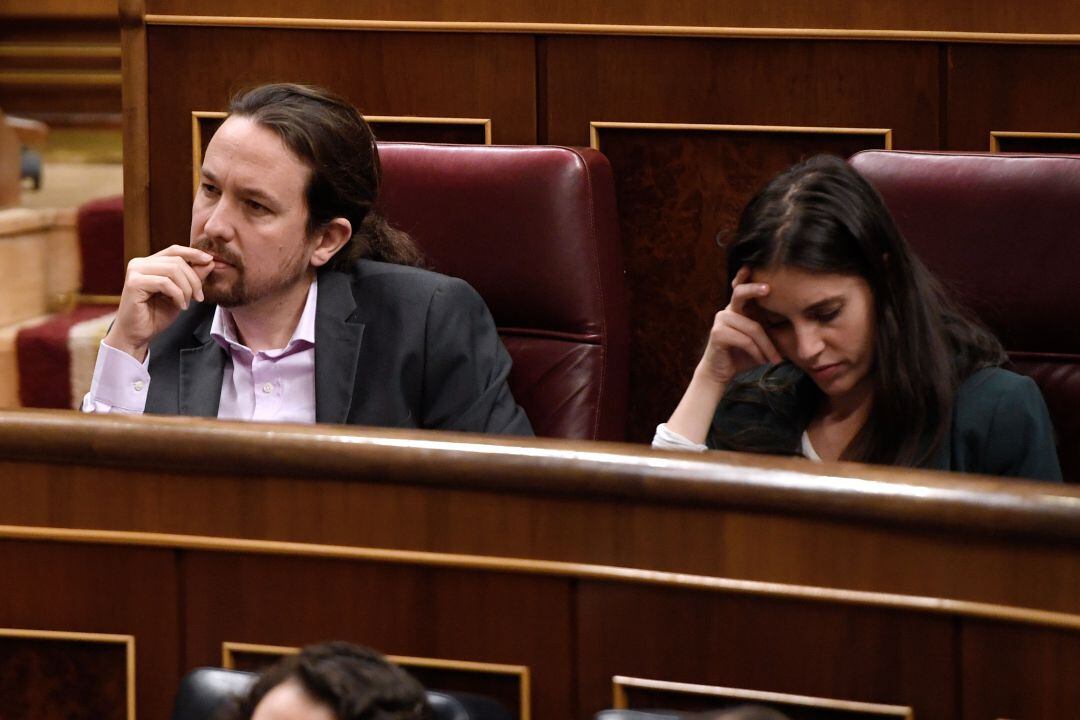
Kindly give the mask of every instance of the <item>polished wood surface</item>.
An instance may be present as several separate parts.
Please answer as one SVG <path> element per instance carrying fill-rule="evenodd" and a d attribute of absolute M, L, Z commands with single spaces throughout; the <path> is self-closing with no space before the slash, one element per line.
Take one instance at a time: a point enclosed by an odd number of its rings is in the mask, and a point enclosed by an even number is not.
<path fill-rule="evenodd" d="M 631 445 L 542 441 L 342 427 L 285 426 L 152 417 L 97 417 L 65 412 L 0 412 L 0 557 L 18 589 L 0 599 L 0 627 L 130 633 L 139 645 L 139 704 L 148 717 L 166 717 L 166 687 L 184 668 L 219 663 L 225 643 L 295 646 L 334 636 L 365 642 L 395 655 L 518 665 L 529 668 L 534 717 L 588 717 L 611 702 L 611 677 L 618 675 L 914 707 L 917 717 L 950 717 L 990 682 L 1005 683 L 981 708 L 1067 707 L 1072 691 L 1053 665 L 1053 658 L 1071 658 L 1080 644 L 1080 488 L 841 464 L 818 466 L 790 459 L 656 453 Z M 1039 661 L 1014 680 L 1002 679 L 1016 664 L 976 664 L 964 660 L 965 647 L 1015 647 Z M 442 672 L 436 680 L 451 689 L 476 689 L 475 683 Z M 1037 706 L 1008 690 L 1017 686 L 1039 697 Z M 143 689 L 149 671 L 161 676 Z"/>
<path fill-rule="evenodd" d="M 615 3 L 536 3 L 525 0 L 475 0 L 465 3 L 388 2 L 384 0 L 364 0 L 343 5 L 332 0 L 310 0 L 301 4 L 278 0 L 263 0 L 255 13 L 249 0 L 148 0 L 148 13 L 173 15 L 356 18 L 386 20 L 473 23 L 487 22 L 706 27 L 811 28 L 1022 33 L 1080 33 L 1080 9 L 1066 0 L 1039 3 L 1037 11 L 1018 13 L 1007 0 L 990 0 L 976 4 L 971 3 L 897 4 L 860 0 L 856 2 L 794 3 L 762 4 L 747 0 L 720 3 L 700 2 L 665 3 L 658 0 L 633 0 Z"/>

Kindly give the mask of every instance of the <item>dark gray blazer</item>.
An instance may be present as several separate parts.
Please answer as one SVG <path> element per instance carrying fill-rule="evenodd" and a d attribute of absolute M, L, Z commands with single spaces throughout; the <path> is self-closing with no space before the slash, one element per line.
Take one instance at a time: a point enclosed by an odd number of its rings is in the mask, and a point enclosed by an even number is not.
<path fill-rule="evenodd" d="M 514 400 L 506 381 L 512 364 L 482 298 L 462 280 L 410 267 L 360 260 L 349 274 L 324 269 L 319 275 L 315 335 L 316 422 L 533 435 L 528 419 Z M 228 353 L 209 336 L 215 305 L 195 302 L 170 327 L 151 342 L 149 361 L 150 383 L 146 413 L 216 417 Z"/>

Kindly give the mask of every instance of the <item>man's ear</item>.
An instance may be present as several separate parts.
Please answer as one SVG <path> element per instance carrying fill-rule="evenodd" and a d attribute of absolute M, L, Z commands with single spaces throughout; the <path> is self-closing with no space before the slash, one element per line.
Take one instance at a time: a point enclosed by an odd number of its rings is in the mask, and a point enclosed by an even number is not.
<path fill-rule="evenodd" d="M 331 220 L 323 226 L 316 233 L 315 246 L 309 262 L 312 267 L 321 267 L 331 260 L 336 253 L 352 238 L 352 225 L 346 218 L 339 217 Z"/>

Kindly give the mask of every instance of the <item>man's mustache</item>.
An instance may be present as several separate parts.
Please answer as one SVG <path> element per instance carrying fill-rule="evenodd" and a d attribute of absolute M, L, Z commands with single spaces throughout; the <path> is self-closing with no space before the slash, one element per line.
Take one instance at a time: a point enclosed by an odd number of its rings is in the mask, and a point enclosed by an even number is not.
<path fill-rule="evenodd" d="M 232 265 L 238 270 L 243 270 L 243 261 L 232 249 L 225 244 L 214 240 L 206 236 L 201 236 L 191 243 L 191 246 L 197 249 L 211 254 L 223 261 Z"/>

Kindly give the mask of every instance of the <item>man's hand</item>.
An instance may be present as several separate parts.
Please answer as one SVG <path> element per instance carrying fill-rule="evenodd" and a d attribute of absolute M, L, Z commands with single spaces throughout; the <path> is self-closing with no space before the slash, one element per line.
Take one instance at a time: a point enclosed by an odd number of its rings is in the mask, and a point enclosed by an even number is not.
<path fill-rule="evenodd" d="M 151 339 L 172 324 L 182 310 L 187 308 L 192 299 L 199 301 L 204 299 L 202 282 L 213 269 L 213 256 L 189 246 L 174 245 L 148 257 L 132 259 L 128 265 L 120 303 L 115 321 L 104 340 L 109 346 L 127 353 L 140 362 L 145 359 Z"/>

